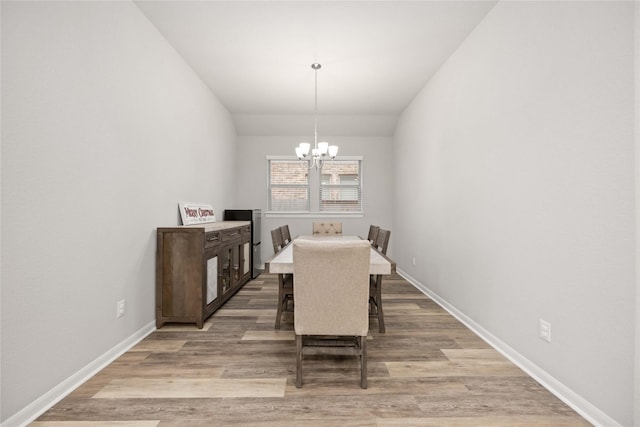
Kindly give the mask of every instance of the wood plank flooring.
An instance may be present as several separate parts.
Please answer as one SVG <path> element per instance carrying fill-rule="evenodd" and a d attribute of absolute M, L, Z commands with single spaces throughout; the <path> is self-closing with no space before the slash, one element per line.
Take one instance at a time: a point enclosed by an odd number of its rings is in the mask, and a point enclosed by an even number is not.
<path fill-rule="evenodd" d="M 359 388 L 359 366 L 357 358 L 317 356 L 304 358 L 304 388 L 295 389 L 295 349 L 292 318 L 288 313 L 283 320 L 281 330 L 274 330 L 277 293 L 277 276 L 264 274 L 249 283 L 208 320 L 202 330 L 190 325 L 168 325 L 156 331 L 54 406 L 30 425 L 34 427 L 104 427 L 295 426 L 392 427 L 437 426 L 460 427 L 477 426 L 516 427 L 551 426 L 586 426 L 590 424 L 475 335 L 440 307 L 399 276 L 386 276 L 383 285 L 386 333 L 379 334 L 376 320 L 371 320 L 368 342 L 368 390 Z"/>

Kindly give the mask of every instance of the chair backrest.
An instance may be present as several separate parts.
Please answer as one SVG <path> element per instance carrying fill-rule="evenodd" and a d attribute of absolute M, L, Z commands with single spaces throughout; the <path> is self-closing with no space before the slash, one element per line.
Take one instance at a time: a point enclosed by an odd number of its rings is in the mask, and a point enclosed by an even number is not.
<path fill-rule="evenodd" d="M 342 234 L 342 222 L 313 222 L 313 234 L 328 235 Z"/>
<path fill-rule="evenodd" d="M 386 255 L 390 237 L 390 232 L 389 230 L 381 229 L 380 227 L 374 246 L 381 253 Z"/>
<path fill-rule="evenodd" d="M 284 225 L 280 227 L 282 237 L 283 245 L 285 245 L 291 242 L 291 237 L 288 225 Z"/>
<path fill-rule="evenodd" d="M 294 327 L 296 335 L 333 335 L 364 336 L 368 334 L 369 320 L 368 310 L 369 290 L 369 270 L 371 246 L 367 240 L 349 241 L 329 241 L 295 240 L 293 246 L 294 294 Z"/>
<path fill-rule="evenodd" d="M 282 238 L 282 234 L 280 228 L 275 228 L 277 229 L 271 230 L 271 235 L 274 253 L 274 254 L 280 251 L 284 245 Z"/>
<path fill-rule="evenodd" d="M 375 244 L 380 228 L 379 226 L 371 225 L 370 226 L 368 234 L 368 238 L 367 238 L 372 245 Z"/>

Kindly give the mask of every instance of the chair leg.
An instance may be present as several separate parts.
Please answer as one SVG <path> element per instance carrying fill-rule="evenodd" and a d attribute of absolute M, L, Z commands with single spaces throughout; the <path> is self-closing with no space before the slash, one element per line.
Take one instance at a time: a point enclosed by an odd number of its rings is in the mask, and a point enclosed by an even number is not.
<path fill-rule="evenodd" d="M 360 353 L 361 363 L 361 388 L 366 390 L 367 386 L 367 356 L 366 345 L 367 347 L 366 340 L 367 336 L 359 336 L 361 355 Z"/>
<path fill-rule="evenodd" d="M 381 293 L 381 284 L 382 280 L 381 277 L 378 280 L 376 292 L 376 302 L 378 319 L 379 327 L 379 333 L 385 333 L 384 315 L 383 313 Z"/>
<path fill-rule="evenodd" d="M 296 387 L 301 389 L 302 385 L 302 335 L 296 335 L 296 355 L 297 359 L 296 366 Z"/>
<path fill-rule="evenodd" d="M 282 312 L 282 301 L 278 301 L 277 313 L 276 316 L 275 325 L 275 329 L 280 329 L 280 323 Z"/>
<path fill-rule="evenodd" d="M 275 325 L 275 329 L 280 329 L 280 325 L 283 308 L 283 304 L 287 302 L 284 301 L 283 279 L 280 274 L 279 276 L 278 281 L 278 303 L 276 317 Z"/>
<path fill-rule="evenodd" d="M 375 276 L 375 284 L 370 295 L 369 308 L 370 317 L 376 317 L 378 321 L 380 333 L 385 333 L 384 317 L 382 305 L 381 291 L 382 283 L 382 275 Z"/>

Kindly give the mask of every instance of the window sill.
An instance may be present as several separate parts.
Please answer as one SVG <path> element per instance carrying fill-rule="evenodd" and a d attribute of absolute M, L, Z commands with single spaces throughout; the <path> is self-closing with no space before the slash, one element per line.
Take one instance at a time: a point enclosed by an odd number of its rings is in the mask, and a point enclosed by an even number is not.
<path fill-rule="evenodd" d="M 264 212 L 264 217 L 269 218 L 364 218 L 364 212 L 291 212 L 269 211 Z"/>

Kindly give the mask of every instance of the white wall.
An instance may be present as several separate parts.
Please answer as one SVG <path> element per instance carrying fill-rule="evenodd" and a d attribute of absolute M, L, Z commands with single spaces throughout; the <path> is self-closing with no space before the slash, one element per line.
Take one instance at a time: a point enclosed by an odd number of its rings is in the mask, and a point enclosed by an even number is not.
<path fill-rule="evenodd" d="M 634 396 L 635 249 L 634 234 L 634 7 L 632 2 L 501 2 L 493 9 L 403 113 L 394 139 L 395 199 L 394 221 L 396 262 L 409 275 L 511 348 L 620 425 L 633 426 Z M 552 343 L 538 338 L 539 318 L 552 324 Z M 410 265 L 414 255 L 418 266 Z"/>
<path fill-rule="evenodd" d="M 343 234 L 367 235 L 370 223 L 377 224 L 384 228 L 392 228 L 392 207 L 389 201 L 392 197 L 393 181 L 391 137 L 322 136 L 328 141 L 339 146 L 338 156 L 363 156 L 363 204 L 364 216 L 357 218 L 338 217 L 332 219 L 343 222 Z M 294 148 L 305 137 L 285 136 L 242 136 L 237 138 L 237 172 L 238 208 L 260 208 L 266 212 L 268 201 L 268 193 L 267 180 L 268 175 L 266 155 L 295 156 Z M 302 218 L 262 218 L 262 262 L 273 254 L 270 230 L 285 224 L 289 225 L 292 236 L 310 233 L 315 215 Z M 388 253 L 392 254 L 394 235 L 392 231 Z"/>
<path fill-rule="evenodd" d="M 229 114 L 207 88 L 132 3 L 126 2 L 2 2 L 2 374 L 2 417 L 4 421 L 134 333 L 155 322 L 155 227 L 178 224 L 178 200 L 211 203 L 218 212 L 234 203 L 235 132 Z M 126 298 L 126 316 L 116 320 L 116 301 Z"/>

